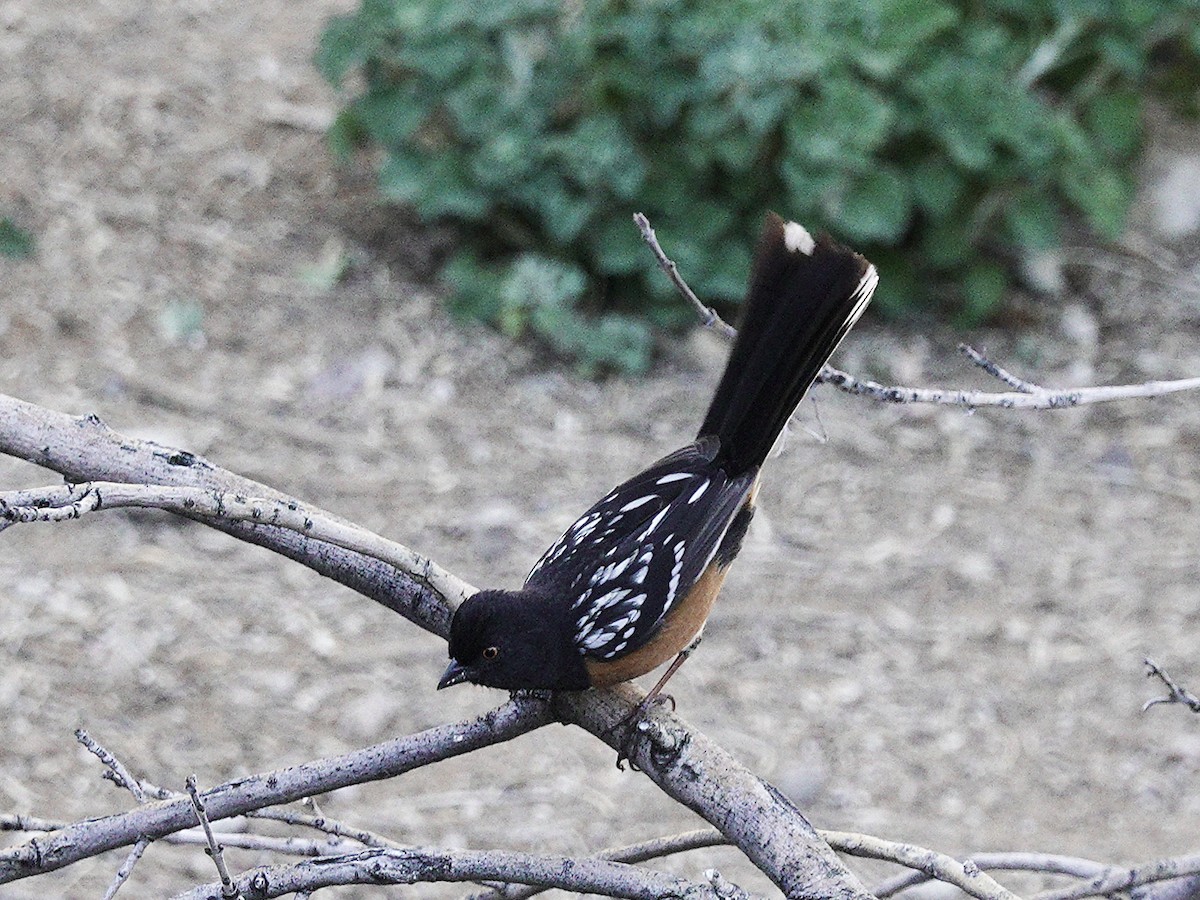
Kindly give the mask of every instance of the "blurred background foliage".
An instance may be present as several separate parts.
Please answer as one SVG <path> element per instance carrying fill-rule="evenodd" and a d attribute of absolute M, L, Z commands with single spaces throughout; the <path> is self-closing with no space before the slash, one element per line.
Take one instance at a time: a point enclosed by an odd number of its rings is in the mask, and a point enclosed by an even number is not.
<path fill-rule="evenodd" d="M 991 4 L 940 0 L 594 0 L 364 0 L 356 12 L 330 20 L 318 51 L 318 66 L 346 97 L 330 136 L 341 155 L 366 141 L 385 149 L 378 185 L 385 196 L 412 206 L 426 220 L 454 223 L 460 239 L 444 274 L 454 286 L 454 311 L 492 322 L 513 335 L 532 332 L 585 370 L 643 371 L 651 359 L 654 329 L 679 324 L 691 316 L 655 267 L 630 217 L 644 210 L 693 288 L 709 302 L 735 304 L 742 294 L 761 215 L 768 208 L 834 234 L 870 256 L 885 273 L 876 304 L 893 314 L 932 304 L 975 322 L 994 312 L 1009 286 L 1014 259 L 1055 249 L 1066 217 L 1076 217 L 1105 239 L 1119 235 L 1133 192 L 1133 167 L 1141 142 L 1143 105 L 1153 96 L 1194 115 L 1200 69 L 1200 0 L 1000 0 Z"/>

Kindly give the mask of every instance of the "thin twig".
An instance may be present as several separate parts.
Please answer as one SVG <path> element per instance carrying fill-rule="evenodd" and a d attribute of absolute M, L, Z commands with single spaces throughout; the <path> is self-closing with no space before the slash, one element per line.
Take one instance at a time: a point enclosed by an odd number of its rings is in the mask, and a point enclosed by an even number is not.
<path fill-rule="evenodd" d="M 977 900 L 1019 900 L 1016 896 L 970 862 L 961 862 L 946 854 L 909 844 L 884 840 L 871 836 L 847 832 L 821 831 L 821 835 L 833 849 L 853 856 L 888 861 L 923 871 L 940 881 L 953 885 Z"/>
<path fill-rule="evenodd" d="M 1146 677 L 1157 677 L 1166 688 L 1168 692 L 1167 696 L 1153 698 L 1147 701 L 1142 708 L 1143 713 L 1155 705 L 1164 704 L 1181 704 L 1186 706 L 1193 712 L 1200 713 L 1200 699 L 1185 688 L 1177 683 L 1163 669 L 1148 657 L 1143 659 L 1146 667 Z"/>
<path fill-rule="evenodd" d="M 146 793 L 138 780 L 134 778 L 118 758 L 92 738 L 84 728 L 78 728 L 74 733 L 77 741 L 98 758 L 107 768 L 105 777 L 131 792 L 138 803 L 145 803 L 147 799 Z"/>
<path fill-rule="evenodd" d="M 111 900 L 129 877 L 133 869 L 150 843 L 150 839 L 143 837 L 138 840 L 131 849 L 126 858 L 115 874 L 114 878 L 103 896 L 103 900 Z"/>
<path fill-rule="evenodd" d="M 221 881 L 221 896 L 227 900 L 242 900 L 242 893 L 234 883 L 225 864 L 222 847 L 215 838 L 202 800 L 196 785 L 196 777 L 193 773 L 186 778 L 186 787 L 194 810 L 205 835 L 207 846 L 206 851 L 213 860 Z"/>
<path fill-rule="evenodd" d="M 214 835 L 223 846 L 260 851 L 281 853 L 293 856 L 311 857 L 358 851 L 365 845 L 347 838 L 326 841 L 310 840 L 294 837 L 273 837 L 260 834 L 219 831 L 214 831 Z M 0 831 L 48 833 L 69 827 L 70 823 L 12 814 L 0 814 Z M 207 845 L 207 838 L 203 831 L 193 828 L 165 835 L 156 840 L 163 843 L 185 846 Z"/>
<path fill-rule="evenodd" d="M 848 393 L 882 402 L 899 404 L 920 403 L 955 406 L 968 409 L 991 408 L 1037 410 L 1061 409 L 1128 399 L 1145 399 L 1180 392 L 1200 389 L 1200 376 L 1169 381 L 1155 381 L 1127 385 L 1097 386 L 1061 389 L 1045 389 L 1039 393 L 969 391 L 933 388 L 913 388 L 901 386 L 888 386 L 858 378 L 826 365 L 816 381 L 829 384 Z"/>
<path fill-rule="evenodd" d="M 632 864 L 697 849 L 730 844 L 729 840 L 716 829 L 698 829 L 683 833 L 651 839 L 643 842 L 600 850 L 591 856 L 596 859 Z M 508 884 L 495 887 L 488 891 L 469 895 L 468 900 L 525 900 L 545 891 L 546 887 Z"/>
<path fill-rule="evenodd" d="M 1022 871 L 1065 875 L 1081 878 L 1092 878 L 1108 869 L 1105 864 L 1085 858 L 1029 852 L 989 852 L 973 854 L 962 859 L 964 863 L 971 862 L 980 869 L 990 871 Z M 873 895 L 880 900 L 884 900 L 912 887 L 933 880 L 934 876 L 922 871 L 917 870 L 902 873 L 876 885 L 872 890 Z"/>
<path fill-rule="evenodd" d="M 223 848 L 231 847 L 257 851 L 278 853 L 292 856 L 311 857 L 326 856 L 357 852 L 364 846 L 346 839 L 330 840 L 317 840 L 294 837 L 276 837 L 247 833 L 213 831 L 213 836 Z M 203 832 L 185 831 L 168 836 L 167 842 L 184 845 L 207 844 L 207 836 Z"/>
<path fill-rule="evenodd" d="M 401 848 L 405 846 L 371 831 L 347 826 L 342 823 L 323 816 L 313 816 L 282 809 L 270 808 L 250 811 L 244 815 L 249 818 L 277 821 L 286 824 L 310 828 L 338 837 L 354 841 L 365 846 Z"/>
<path fill-rule="evenodd" d="M 1046 389 L 1021 379 L 1009 372 L 969 345 L 961 342 L 957 349 L 973 363 L 989 375 L 998 379 L 1021 393 L 1034 394 Z"/>
<path fill-rule="evenodd" d="M 0 831 L 39 832 L 49 833 L 66 827 L 68 823 L 52 820 L 48 820 L 38 817 L 19 814 L 0 814 Z"/>
<path fill-rule="evenodd" d="M 681 295 L 695 310 L 700 317 L 703 325 L 731 340 L 736 336 L 736 329 L 723 320 L 714 309 L 704 304 L 687 284 L 680 274 L 676 263 L 665 254 L 647 217 L 641 212 L 633 214 L 633 219 L 656 259 L 659 266 L 671 281 Z"/>
<path fill-rule="evenodd" d="M 1079 900 L 1083 898 L 1106 896 L 1156 882 L 1200 874 L 1200 854 L 1153 861 L 1127 868 L 1117 867 L 1107 867 L 1105 871 L 1088 882 L 1034 894 L 1031 900 Z"/>

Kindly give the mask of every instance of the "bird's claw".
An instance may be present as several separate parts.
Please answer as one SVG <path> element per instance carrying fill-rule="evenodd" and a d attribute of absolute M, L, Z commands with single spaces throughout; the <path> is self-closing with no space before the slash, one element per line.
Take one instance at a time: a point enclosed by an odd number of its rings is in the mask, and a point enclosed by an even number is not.
<path fill-rule="evenodd" d="M 616 763 L 618 769 L 623 772 L 628 761 L 631 771 L 642 771 L 632 758 L 640 735 L 649 728 L 645 717 L 651 709 L 663 703 L 669 703 L 673 713 L 676 709 L 676 701 L 672 695 L 661 692 L 644 698 L 633 711 L 618 722 L 610 733 L 622 730 Z"/>

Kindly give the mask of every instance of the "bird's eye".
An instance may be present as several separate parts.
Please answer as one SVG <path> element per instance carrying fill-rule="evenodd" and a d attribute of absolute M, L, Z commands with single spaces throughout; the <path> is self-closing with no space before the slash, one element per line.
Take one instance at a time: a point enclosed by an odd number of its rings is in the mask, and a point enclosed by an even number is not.
<path fill-rule="evenodd" d="M 497 658 L 499 654 L 498 648 L 494 646 L 489 646 L 484 649 L 482 653 L 483 658 L 487 660 L 493 660 Z"/>

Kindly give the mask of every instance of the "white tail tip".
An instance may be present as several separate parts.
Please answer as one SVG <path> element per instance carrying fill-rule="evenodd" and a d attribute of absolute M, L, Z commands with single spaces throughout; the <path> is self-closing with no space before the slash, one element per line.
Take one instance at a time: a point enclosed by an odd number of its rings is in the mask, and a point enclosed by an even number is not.
<path fill-rule="evenodd" d="M 795 221 L 788 221 L 784 226 L 784 240 L 787 250 L 791 252 L 800 252 L 806 255 L 811 256 L 815 248 L 815 241 L 807 229 Z"/>

